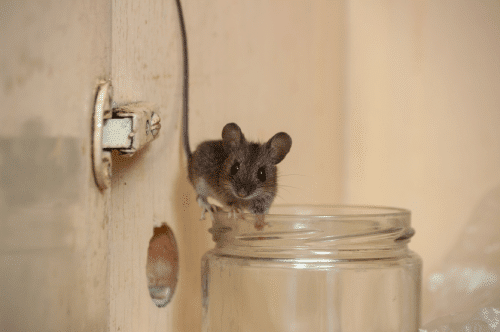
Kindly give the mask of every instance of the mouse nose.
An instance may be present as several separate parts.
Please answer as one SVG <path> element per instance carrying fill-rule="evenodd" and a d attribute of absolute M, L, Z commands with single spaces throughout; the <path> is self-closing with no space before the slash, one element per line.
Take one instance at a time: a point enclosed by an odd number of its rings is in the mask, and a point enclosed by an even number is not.
<path fill-rule="evenodd" d="M 255 187 L 250 183 L 245 183 L 241 185 L 236 192 L 237 196 L 241 198 L 244 198 L 249 196 L 255 189 Z"/>

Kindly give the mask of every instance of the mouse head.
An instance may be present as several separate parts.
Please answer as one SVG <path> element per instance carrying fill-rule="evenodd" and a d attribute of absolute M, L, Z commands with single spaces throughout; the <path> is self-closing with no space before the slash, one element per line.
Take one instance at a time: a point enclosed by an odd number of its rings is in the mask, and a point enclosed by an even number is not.
<path fill-rule="evenodd" d="M 269 160 L 273 165 L 280 163 L 288 153 L 291 147 L 292 141 L 290 136 L 287 133 L 281 132 L 274 135 L 265 145 L 265 149 L 264 149 Z M 239 126 L 234 123 L 229 123 L 223 128 L 222 137 L 225 151 L 229 153 L 244 148 L 249 144 L 246 140 Z"/>
<path fill-rule="evenodd" d="M 245 138 L 238 125 L 229 122 L 224 128 L 222 134 L 224 149 L 228 156 L 224 164 L 221 176 L 221 183 L 232 195 L 234 199 L 244 205 L 241 201 L 262 200 L 266 202 L 265 206 L 266 210 L 272 202 L 276 193 L 277 181 L 277 170 L 276 165 L 282 161 L 290 150 L 292 142 L 291 138 L 288 134 L 281 132 L 275 135 L 267 142 L 263 144 L 248 142 Z"/>

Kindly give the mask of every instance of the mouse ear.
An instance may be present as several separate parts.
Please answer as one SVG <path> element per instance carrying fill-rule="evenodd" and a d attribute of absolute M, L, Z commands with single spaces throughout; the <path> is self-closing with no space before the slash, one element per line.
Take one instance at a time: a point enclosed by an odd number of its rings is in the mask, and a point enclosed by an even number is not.
<path fill-rule="evenodd" d="M 224 144 L 224 146 L 229 148 L 230 149 L 238 148 L 243 141 L 244 143 L 245 139 L 243 133 L 242 133 L 240 128 L 237 124 L 233 123 L 229 123 L 224 126 L 222 133 L 222 137 Z"/>
<path fill-rule="evenodd" d="M 266 144 L 266 148 L 269 150 L 269 154 L 273 163 L 273 164 L 277 164 L 281 162 L 285 157 L 288 153 L 290 149 L 292 144 L 292 139 L 287 133 L 281 132 L 272 137 Z"/>

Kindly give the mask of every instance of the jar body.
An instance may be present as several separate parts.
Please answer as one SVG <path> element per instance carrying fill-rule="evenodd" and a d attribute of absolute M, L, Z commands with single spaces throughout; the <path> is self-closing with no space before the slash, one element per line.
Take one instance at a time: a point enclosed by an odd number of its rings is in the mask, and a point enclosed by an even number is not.
<path fill-rule="evenodd" d="M 220 241 L 221 245 L 206 253 L 202 260 L 203 300 L 203 331 L 327 331 L 340 332 L 361 331 L 365 332 L 376 331 L 390 332 L 417 331 L 420 323 L 420 288 L 422 263 L 418 255 L 407 249 L 406 244 L 398 243 L 396 248 L 388 249 L 380 244 L 387 240 L 366 243 L 349 234 L 349 243 L 338 246 L 338 242 L 346 239 L 345 233 L 332 237 L 327 221 L 322 220 L 320 226 L 310 224 L 302 218 L 298 230 L 293 221 L 289 225 L 293 231 L 289 232 L 281 230 L 279 225 L 273 227 L 271 219 L 269 229 L 253 239 L 248 230 L 236 230 L 229 238 L 237 241 Z M 368 229 L 373 234 L 386 234 L 387 230 L 370 222 Z M 254 242 L 241 251 L 242 244 L 236 240 L 245 239 Z M 365 239 L 367 232 L 358 233 L 366 224 L 354 232 Z M 273 245 L 258 245 L 259 241 L 272 241 Z M 289 238 L 282 245 L 280 235 Z M 404 234 L 403 226 L 399 234 Z"/>

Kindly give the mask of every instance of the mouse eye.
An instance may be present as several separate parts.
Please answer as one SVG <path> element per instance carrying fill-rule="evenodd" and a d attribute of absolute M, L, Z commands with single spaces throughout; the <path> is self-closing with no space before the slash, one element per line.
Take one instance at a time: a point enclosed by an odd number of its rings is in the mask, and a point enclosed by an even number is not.
<path fill-rule="evenodd" d="M 265 169 L 266 168 L 262 167 L 258 169 L 257 174 L 258 179 L 262 182 L 265 182 L 266 180 L 266 174 Z"/>
<path fill-rule="evenodd" d="M 240 163 L 239 162 L 235 162 L 231 168 L 230 173 L 234 176 L 238 171 L 240 167 Z"/>

